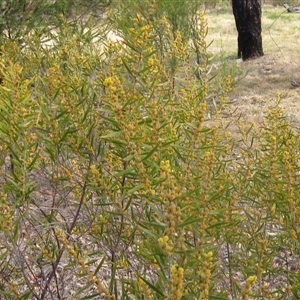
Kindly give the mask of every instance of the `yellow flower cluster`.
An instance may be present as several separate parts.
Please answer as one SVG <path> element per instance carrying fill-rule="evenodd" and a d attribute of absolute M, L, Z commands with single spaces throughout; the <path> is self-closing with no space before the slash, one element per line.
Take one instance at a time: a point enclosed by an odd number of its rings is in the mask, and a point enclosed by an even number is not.
<path fill-rule="evenodd" d="M 144 296 L 144 299 L 149 300 L 153 299 L 153 298 L 151 294 L 150 290 L 147 284 L 140 278 L 137 281 L 137 285 L 140 295 Z"/>
<path fill-rule="evenodd" d="M 101 214 L 100 214 L 97 219 L 95 219 L 91 226 L 90 234 L 100 237 L 103 233 L 106 228 L 105 226 L 109 225 L 109 221 L 106 217 Z"/>
<path fill-rule="evenodd" d="M 9 281 L 9 293 L 13 293 L 15 297 L 13 297 L 11 296 L 12 299 L 18 299 L 20 298 L 19 294 L 19 290 L 17 282 L 13 281 Z"/>
<path fill-rule="evenodd" d="M 172 46 L 173 51 L 176 57 L 183 61 L 187 59 L 188 55 L 187 48 L 187 44 L 185 44 L 182 38 L 181 32 L 177 30 L 174 42 Z"/>
<path fill-rule="evenodd" d="M 65 248 L 74 260 L 80 266 L 82 270 L 87 276 L 90 282 L 96 286 L 98 292 L 105 295 L 105 299 L 110 300 L 111 300 L 115 299 L 114 295 L 111 295 L 109 291 L 103 284 L 100 279 L 99 279 L 95 277 L 93 272 L 89 271 L 87 266 L 85 262 L 78 251 L 77 251 L 67 238 L 65 233 L 61 230 L 60 229 L 56 230 L 56 235 L 59 240 L 64 246 Z"/>
<path fill-rule="evenodd" d="M 207 104 L 206 102 L 202 102 L 198 107 L 194 109 L 194 113 L 196 120 L 196 125 L 194 131 L 194 139 L 195 143 L 200 142 L 201 142 L 202 135 L 203 123 L 206 111 L 207 111 Z M 207 90 L 205 87 L 205 83 L 202 87 L 203 91 L 203 98 L 204 100 L 207 94 Z"/>
<path fill-rule="evenodd" d="M 228 75 L 227 75 L 223 82 L 223 86 L 222 93 L 219 98 L 221 104 L 224 104 L 226 100 L 228 97 L 228 93 L 232 91 L 233 89 L 234 80 L 232 76 L 230 74 Z"/>
<path fill-rule="evenodd" d="M 43 247 L 42 250 L 42 257 L 49 261 L 52 261 L 52 256 L 48 249 L 45 247 Z"/>
<path fill-rule="evenodd" d="M 59 65 L 53 65 L 53 66 L 49 68 L 47 72 L 48 78 L 48 94 L 53 96 L 62 85 L 63 81 L 63 76 L 61 71 Z"/>
<path fill-rule="evenodd" d="M 91 183 L 93 186 L 97 186 L 99 188 L 103 190 L 106 195 L 111 196 L 111 191 L 104 177 L 99 171 L 96 165 L 94 164 L 90 166 L 91 177 Z"/>
<path fill-rule="evenodd" d="M 108 94 L 114 94 L 119 91 L 122 85 L 120 79 L 119 80 L 118 76 L 114 75 L 115 76 L 110 76 L 106 78 L 103 82 L 104 87 L 108 88 L 107 89 Z"/>
<path fill-rule="evenodd" d="M 153 73 L 157 74 L 160 70 L 160 63 L 158 59 L 154 56 L 150 57 L 149 57 L 147 61 L 147 65 L 150 71 Z"/>
<path fill-rule="evenodd" d="M 213 258 L 213 254 L 210 250 L 210 252 L 201 254 L 202 260 L 202 266 L 197 270 L 197 274 L 200 278 L 200 283 L 201 281 L 200 288 L 200 295 L 199 300 L 208 300 L 209 298 L 209 290 L 211 279 L 211 271 L 213 267 L 213 261 L 212 263 Z"/>
<path fill-rule="evenodd" d="M 200 29 L 201 45 L 202 49 L 206 51 L 207 47 L 205 38 L 207 34 L 208 28 L 207 20 L 205 16 L 205 12 L 204 11 L 200 11 L 199 15 L 200 25 Z"/>
<path fill-rule="evenodd" d="M 146 40 L 149 38 L 149 33 L 150 35 L 151 29 L 152 29 L 150 25 L 146 24 L 148 25 L 145 25 L 140 29 L 141 33 L 140 38 L 145 41 Z"/>
<path fill-rule="evenodd" d="M 163 251 L 166 255 L 170 255 L 173 249 L 172 243 L 168 236 L 165 236 L 160 238 L 159 237 L 158 242 Z"/>
<path fill-rule="evenodd" d="M 159 9 L 159 8 L 156 2 L 154 1 L 152 1 L 149 6 L 148 11 L 148 12 L 150 16 L 155 15 L 155 14 Z"/>
<path fill-rule="evenodd" d="M 107 219 L 108 218 L 106 218 L 101 214 L 100 213 L 99 217 L 98 217 L 100 222 L 105 225 L 109 223 Z"/>
<path fill-rule="evenodd" d="M 226 84 L 225 89 L 225 93 L 228 93 L 232 91 L 233 89 L 233 85 L 234 81 L 231 75 L 229 75 L 231 74 L 227 75 L 225 83 Z"/>
<path fill-rule="evenodd" d="M 167 175 L 168 174 L 172 173 L 172 170 L 170 166 L 170 161 L 168 160 L 164 160 L 160 162 L 160 169 L 163 173 Z"/>
<path fill-rule="evenodd" d="M 181 229 L 176 229 L 176 225 L 180 224 L 182 220 L 181 219 L 181 208 L 177 202 L 181 194 L 180 186 L 176 185 L 176 183 L 178 180 L 175 175 L 175 171 L 172 170 L 171 165 L 169 160 L 163 160 L 160 164 L 160 170 L 161 176 L 164 180 L 161 185 L 160 191 L 159 191 L 161 198 L 165 204 L 166 214 L 165 219 L 166 217 L 166 222 L 165 235 L 169 238 L 174 242 L 173 238 L 175 237 L 175 233 L 176 231 L 179 244 L 178 244 L 181 249 L 183 249 L 183 244 L 184 238 Z"/>
<path fill-rule="evenodd" d="M 170 299 L 173 300 L 179 300 L 182 298 L 183 294 L 183 289 L 184 291 L 183 284 L 184 274 L 184 270 L 183 268 L 178 266 L 179 265 L 173 265 L 171 268 L 171 295 Z"/>
<path fill-rule="evenodd" d="M 242 289 L 241 294 L 242 298 L 240 299 L 244 300 L 249 299 L 249 295 L 250 296 L 252 292 L 252 288 L 255 284 L 257 280 L 257 277 L 255 276 L 251 276 L 247 278 L 246 281 L 245 287 Z"/>
<path fill-rule="evenodd" d="M 5 202 L 7 201 L 6 198 L 7 197 L 4 193 L 0 198 L 0 208 L 1 212 L 0 219 L 0 228 L 1 232 L 3 230 L 8 231 L 12 230 L 13 226 L 13 218 L 12 214 L 11 209 L 8 203 Z"/>

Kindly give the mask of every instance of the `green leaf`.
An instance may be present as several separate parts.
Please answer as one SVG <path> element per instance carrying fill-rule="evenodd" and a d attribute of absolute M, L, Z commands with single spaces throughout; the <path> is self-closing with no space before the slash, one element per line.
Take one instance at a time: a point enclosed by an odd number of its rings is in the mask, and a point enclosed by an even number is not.
<path fill-rule="evenodd" d="M 224 296 L 225 297 L 219 296 L 209 296 L 209 299 L 214 300 L 228 300 L 228 298 Z"/>
<path fill-rule="evenodd" d="M 81 294 L 91 286 L 91 284 L 88 284 L 88 285 L 81 288 L 73 295 L 72 296 L 74 299 Z M 85 298 L 79 298 L 83 300 L 84 299 L 90 299 L 92 298 L 88 298 L 84 297 Z M 94 295 L 92 295 L 94 298 L 95 293 Z M 99 296 L 98 292 L 97 295 L 98 296 Z M 92 296 L 87 296 L 90 297 Z"/>
<path fill-rule="evenodd" d="M 100 262 L 94 272 L 94 276 L 98 273 L 102 266 L 105 261 L 105 256 L 103 256 L 102 260 Z"/>
<path fill-rule="evenodd" d="M 111 138 L 119 137 L 122 133 L 122 131 L 115 131 L 117 132 L 113 132 L 111 133 L 106 135 L 100 136 L 100 139 L 109 140 Z"/>
<path fill-rule="evenodd" d="M 164 230 L 166 225 L 165 223 L 161 222 L 160 223 L 156 222 L 148 222 L 144 221 L 146 222 L 142 222 L 142 224 L 144 227 L 151 228 L 156 228 L 158 230 Z"/>
<path fill-rule="evenodd" d="M 30 297 L 32 293 L 32 291 L 29 291 L 27 292 L 20 297 L 20 300 L 25 300 L 30 299 Z"/>
<path fill-rule="evenodd" d="M 195 223 L 200 222 L 201 218 L 189 217 L 186 219 L 181 223 L 176 226 L 177 228 L 181 228 Z"/>
<path fill-rule="evenodd" d="M 95 293 L 97 294 L 94 294 L 87 296 L 84 297 L 79 299 L 79 300 L 83 300 L 92 299 L 97 297 L 98 298 L 99 297 L 99 293 Z M 77 293 L 76 294 L 77 296 Z"/>
<path fill-rule="evenodd" d="M 121 177 L 125 175 L 127 175 L 128 178 L 130 174 L 130 177 L 134 177 L 132 178 L 136 177 L 137 173 L 136 174 L 135 170 L 131 169 L 127 169 L 125 170 L 121 170 L 116 172 L 114 175 L 115 178 Z"/>
<path fill-rule="evenodd" d="M 14 293 L 1 290 L 0 291 L 0 295 L 12 297 L 16 296 L 15 295 Z"/>
<path fill-rule="evenodd" d="M 126 193 L 130 195 L 131 194 L 135 193 L 135 192 L 140 190 L 144 188 L 144 184 L 140 184 L 136 186 L 135 187 L 128 190 L 127 191 Z"/>
<path fill-rule="evenodd" d="M 146 228 L 145 228 L 143 223 L 138 223 L 137 226 L 140 230 L 141 231 L 148 235 L 149 236 L 155 239 L 156 241 L 158 238 L 157 234 L 154 233 Z M 154 225 L 155 227 L 155 222 Z"/>
<path fill-rule="evenodd" d="M 125 207 L 124 210 L 125 211 L 127 211 L 130 206 L 132 202 L 132 196 L 127 202 Z"/>
<path fill-rule="evenodd" d="M 136 77 L 133 73 L 129 66 L 128 65 L 125 60 L 123 56 L 121 59 L 122 59 L 122 62 L 129 74 L 134 78 Z"/>
<path fill-rule="evenodd" d="M 144 278 L 142 277 L 139 278 L 144 281 L 151 289 L 161 296 L 164 297 L 164 295 L 163 291 L 159 290 L 159 289 Z"/>
<path fill-rule="evenodd" d="M 116 275 L 117 267 L 116 262 L 112 262 L 111 265 L 112 265 L 111 270 L 110 280 L 109 289 L 110 291 L 113 290 L 113 287 L 115 283 L 116 279 Z"/>
<path fill-rule="evenodd" d="M 143 163 L 145 161 L 150 157 L 151 157 L 154 152 L 158 149 L 159 145 L 158 143 L 154 148 L 153 146 L 153 149 L 146 154 L 142 159 Z"/>

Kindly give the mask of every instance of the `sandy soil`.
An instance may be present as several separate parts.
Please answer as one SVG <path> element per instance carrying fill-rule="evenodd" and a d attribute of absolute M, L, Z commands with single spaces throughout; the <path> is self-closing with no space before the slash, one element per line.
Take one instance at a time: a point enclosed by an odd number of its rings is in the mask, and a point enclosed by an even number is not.
<path fill-rule="evenodd" d="M 274 103 L 280 94 L 282 108 L 286 111 L 287 115 L 293 126 L 300 121 L 300 109 L 299 105 L 300 97 L 300 81 L 299 62 L 300 56 L 296 56 L 288 55 L 283 58 L 281 54 L 267 53 L 263 57 L 249 61 L 240 63 L 240 67 L 245 73 L 245 77 L 240 80 L 231 94 L 230 98 L 236 106 L 238 112 L 250 121 L 259 121 L 265 114 L 267 108 Z M 299 82 L 299 87 L 292 86 L 292 82 Z"/>
<path fill-rule="evenodd" d="M 279 92 L 281 96 L 281 105 L 286 111 L 288 117 L 293 125 L 296 127 L 300 119 L 300 77 L 300 14 L 288 14 L 283 7 L 262 6 L 262 25 L 263 29 L 262 33 L 264 56 L 254 60 L 243 62 L 236 59 L 237 47 L 237 34 L 234 19 L 230 9 L 224 12 L 219 12 L 213 11 L 207 12 L 208 27 L 209 29 L 207 39 L 213 42 L 209 49 L 209 53 L 215 56 L 217 60 L 221 56 L 229 61 L 229 65 L 233 65 L 237 68 L 238 72 L 242 74 L 241 79 L 237 81 L 234 91 L 230 94 L 230 98 L 237 113 L 240 113 L 245 120 L 254 121 L 261 121 L 268 107 L 274 103 Z M 299 87 L 294 87 L 291 83 L 295 81 L 299 83 Z"/>

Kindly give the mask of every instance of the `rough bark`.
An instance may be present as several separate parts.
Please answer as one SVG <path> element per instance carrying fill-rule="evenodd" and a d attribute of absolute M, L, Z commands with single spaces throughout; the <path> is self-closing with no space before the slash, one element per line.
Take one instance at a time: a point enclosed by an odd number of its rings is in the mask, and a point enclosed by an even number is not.
<path fill-rule="evenodd" d="M 262 43 L 261 30 L 261 9 L 260 0 L 232 0 L 232 4 L 233 12 L 235 19 L 236 26 L 238 33 L 238 57 L 246 60 L 259 57 L 264 55 L 263 50 Z"/>

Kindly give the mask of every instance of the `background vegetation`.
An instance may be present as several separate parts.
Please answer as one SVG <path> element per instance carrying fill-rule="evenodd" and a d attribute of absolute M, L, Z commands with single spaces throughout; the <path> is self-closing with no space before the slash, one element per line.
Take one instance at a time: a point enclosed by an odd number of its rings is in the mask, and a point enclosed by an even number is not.
<path fill-rule="evenodd" d="M 269 107 L 261 124 L 250 123 L 232 114 L 234 107 L 228 100 L 239 78 L 238 66 L 223 59 L 214 69 L 207 39 L 208 27 L 206 17 L 198 1 L 177 1 L 178 6 L 172 6 L 170 1 L 129 1 L 114 2 L 107 10 L 106 18 L 84 13 L 78 19 L 78 10 L 84 12 L 80 2 L 70 6 L 70 2 L 46 3 L 49 13 L 42 13 L 37 2 L 26 2 L 36 5 L 27 18 L 24 11 L 9 9 L 15 20 L 5 15 L 12 23 L 3 22 L 1 43 L 0 130 L 1 187 L 0 196 L 0 293 L 2 299 L 286 299 L 299 299 L 299 130 L 291 125 L 280 105 L 281 94 L 274 95 L 275 104 Z M 108 31 L 116 33 L 119 41 L 108 40 Z M 51 13 L 52 9 L 58 9 L 60 13 Z"/>

